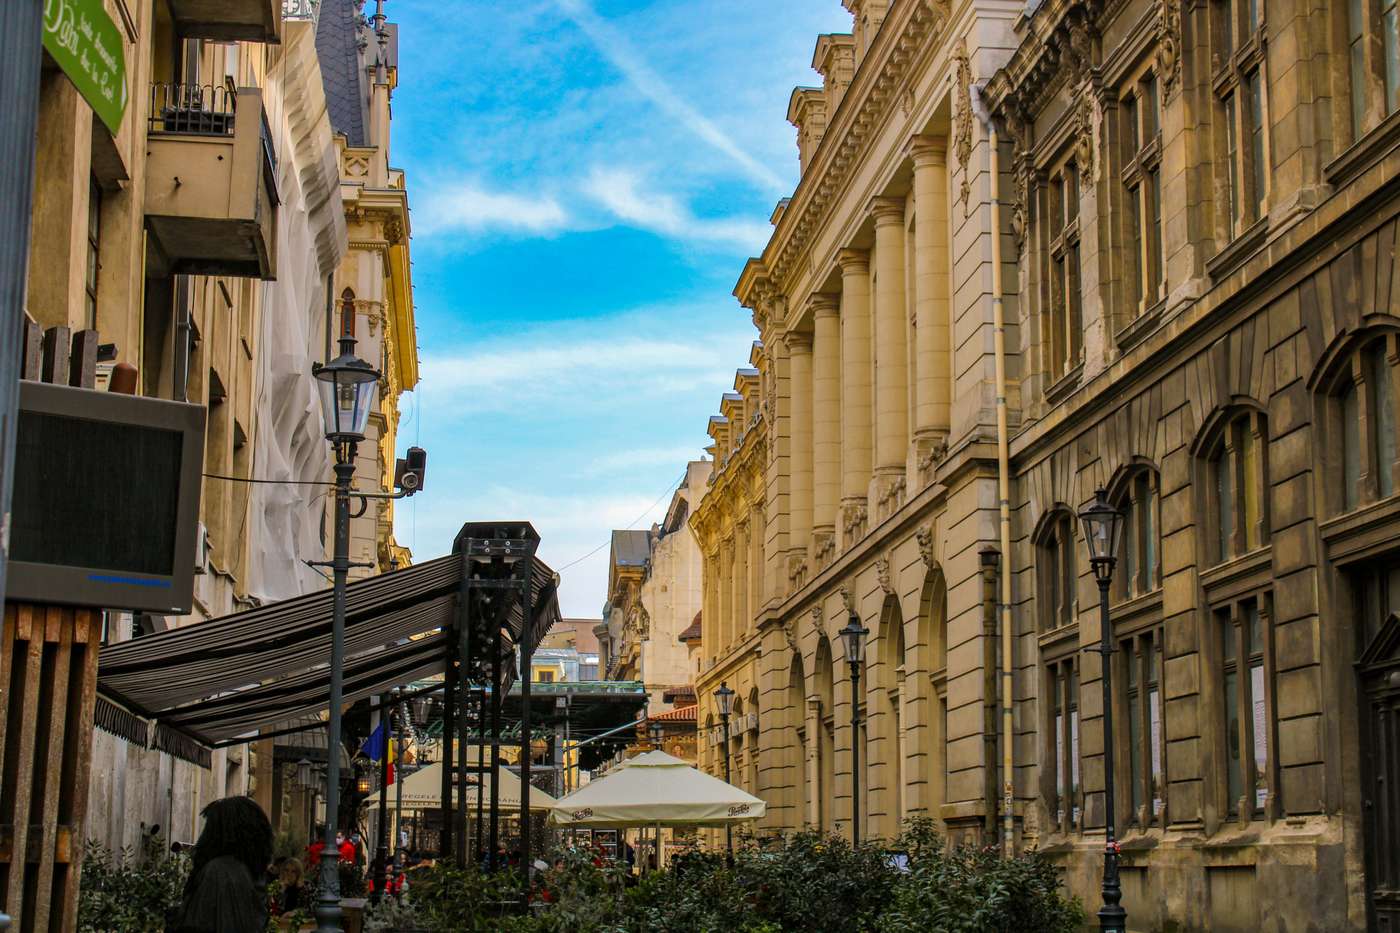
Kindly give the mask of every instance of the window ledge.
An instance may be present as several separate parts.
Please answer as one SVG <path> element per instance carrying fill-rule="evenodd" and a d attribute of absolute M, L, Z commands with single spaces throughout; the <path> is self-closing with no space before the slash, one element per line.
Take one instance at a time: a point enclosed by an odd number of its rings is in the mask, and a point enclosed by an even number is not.
<path fill-rule="evenodd" d="M 1152 591 L 1120 601 L 1111 605 L 1110 616 L 1115 628 L 1130 621 L 1136 621 L 1150 616 L 1154 622 L 1161 616 L 1163 597 L 1161 585 Z"/>
<path fill-rule="evenodd" d="M 1218 252 L 1206 264 L 1207 274 L 1216 282 L 1234 272 L 1251 255 L 1265 243 L 1268 230 L 1268 218 L 1266 214 L 1257 221 Z"/>
<path fill-rule="evenodd" d="M 1207 595 L 1207 603 L 1222 598 L 1228 599 L 1243 594 L 1256 587 L 1267 583 L 1272 573 L 1272 552 L 1269 544 L 1241 556 L 1216 565 L 1201 572 L 1200 577 L 1201 584 Z"/>
<path fill-rule="evenodd" d="M 1164 297 L 1140 314 L 1131 322 L 1120 329 L 1114 334 L 1114 339 L 1120 353 L 1126 352 L 1139 342 L 1156 327 L 1168 300 Z"/>
<path fill-rule="evenodd" d="M 1395 526 L 1400 520 L 1400 496 L 1392 496 L 1322 522 L 1319 529 L 1329 559 L 1338 563 L 1348 563 L 1373 556 L 1392 547 L 1396 541 Z"/>
<path fill-rule="evenodd" d="M 1038 640 L 1042 653 L 1047 649 L 1074 638 L 1078 634 L 1080 627 L 1077 620 L 1077 608 L 1076 606 L 1075 621 L 1071 622 L 1053 629 L 1045 631 L 1038 636 Z"/>
<path fill-rule="evenodd" d="M 1045 401 L 1050 406 L 1056 405 L 1068 398 L 1078 387 L 1083 373 L 1084 364 L 1081 360 L 1065 374 L 1049 385 L 1044 392 Z"/>
<path fill-rule="evenodd" d="M 1378 161 L 1390 150 L 1400 143 L 1400 111 L 1396 111 L 1369 131 L 1324 167 L 1324 176 L 1334 187 L 1340 187 L 1355 179 Z"/>

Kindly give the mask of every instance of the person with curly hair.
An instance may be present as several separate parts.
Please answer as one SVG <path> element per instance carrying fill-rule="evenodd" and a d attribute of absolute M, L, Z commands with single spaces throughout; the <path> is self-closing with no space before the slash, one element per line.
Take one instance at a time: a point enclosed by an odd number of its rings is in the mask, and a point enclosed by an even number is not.
<path fill-rule="evenodd" d="M 167 933 L 263 933 L 268 923 L 267 895 L 264 880 L 273 852 L 273 832 L 269 819 L 258 804 L 249 797 L 237 796 L 214 801 L 203 809 L 204 827 L 192 851 L 190 874 L 186 882 L 181 904 L 167 923 Z"/>

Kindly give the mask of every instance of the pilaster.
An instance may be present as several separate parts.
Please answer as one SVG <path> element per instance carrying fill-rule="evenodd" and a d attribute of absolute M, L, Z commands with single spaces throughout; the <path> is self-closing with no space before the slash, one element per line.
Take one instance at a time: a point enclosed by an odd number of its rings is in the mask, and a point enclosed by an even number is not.
<path fill-rule="evenodd" d="M 791 425 L 790 464 L 790 522 L 788 579 L 797 587 L 805 577 L 807 557 L 811 538 L 813 513 L 812 434 L 812 334 L 793 331 L 784 337 L 789 353 Z"/>
<path fill-rule="evenodd" d="M 840 305 L 841 344 L 840 359 L 842 375 L 841 398 L 841 443 L 842 473 L 840 531 L 845 548 L 864 536 L 867 525 L 868 493 L 871 472 L 873 437 L 872 406 L 872 376 L 869 253 L 863 250 L 842 249 L 837 256 L 842 278 Z"/>
<path fill-rule="evenodd" d="M 814 571 L 828 563 L 835 552 L 835 535 L 838 519 L 838 499 L 841 487 L 841 394 L 840 323 L 837 295 L 817 294 L 812 299 L 814 319 L 813 362 L 813 512 L 812 567 Z"/>
<path fill-rule="evenodd" d="M 903 198 L 878 197 L 872 200 L 870 210 L 875 222 L 874 330 L 875 334 L 875 467 L 872 490 L 877 520 L 894 513 L 903 502 L 905 490 L 906 453 L 908 438 L 908 363 L 905 274 L 905 202 Z"/>
<path fill-rule="evenodd" d="M 942 137 L 916 136 L 910 151 L 914 168 L 916 295 L 916 331 L 915 450 L 920 486 L 931 480 L 932 468 L 946 448 L 950 428 L 952 364 L 949 341 L 950 327 L 950 244 L 949 239 L 947 141 Z"/>

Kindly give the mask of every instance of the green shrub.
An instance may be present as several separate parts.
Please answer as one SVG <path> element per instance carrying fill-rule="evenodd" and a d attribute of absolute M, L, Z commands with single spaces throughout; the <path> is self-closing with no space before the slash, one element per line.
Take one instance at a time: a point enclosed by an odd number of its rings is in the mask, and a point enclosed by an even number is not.
<path fill-rule="evenodd" d="M 189 869 L 188 858 L 170 854 L 161 837 L 151 837 L 143 843 L 139 859 L 135 848 L 127 847 L 117 853 L 91 840 L 85 846 L 79 894 L 78 929 L 81 933 L 162 933 L 167 912 L 178 906 Z"/>

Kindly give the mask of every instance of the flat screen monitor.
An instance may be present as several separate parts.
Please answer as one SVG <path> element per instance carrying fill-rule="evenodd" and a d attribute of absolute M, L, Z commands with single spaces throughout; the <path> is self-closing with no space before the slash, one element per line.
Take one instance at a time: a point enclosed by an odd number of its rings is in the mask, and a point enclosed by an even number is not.
<path fill-rule="evenodd" d="M 12 507 L 12 526 L 7 598 L 41 603 L 179 614 L 190 612 L 204 443 L 205 409 L 200 405 L 35 382 L 21 382 Z"/>

